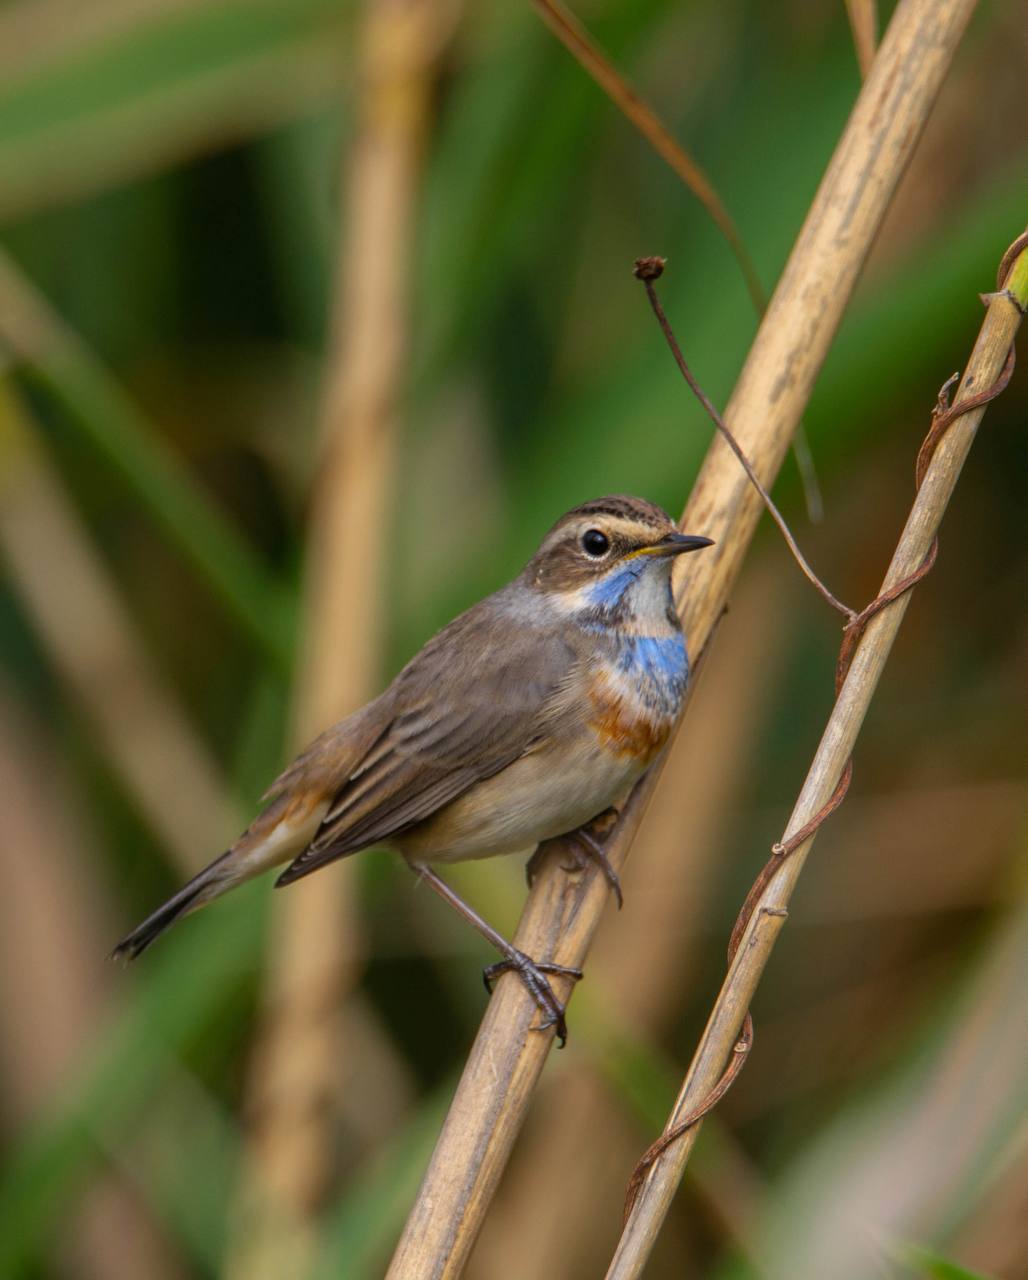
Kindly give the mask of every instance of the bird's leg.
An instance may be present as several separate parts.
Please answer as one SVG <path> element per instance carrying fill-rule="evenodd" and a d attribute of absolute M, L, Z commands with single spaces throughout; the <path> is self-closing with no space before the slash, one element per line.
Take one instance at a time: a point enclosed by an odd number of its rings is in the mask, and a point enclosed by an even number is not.
<path fill-rule="evenodd" d="M 492 982 L 500 973 L 510 970 L 517 974 L 542 1014 L 542 1020 L 536 1029 L 541 1031 L 553 1025 L 561 1047 L 566 1043 L 567 1031 L 564 1006 L 558 999 L 545 975 L 566 976 L 578 981 L 582 976 L 582 970 L 547 962 L 537 962 L 515 947 L 494 929 L 444 881 L 424 863 L 410 862 L 411 869 L 469 923 L 500 953 L 503 959 L 485 969 L 482 974 L 488 992 L 492 993 Z"/>
<path fill-rule="evenodd" d="M 587 824 L 559 838 L 560 842 L 564 843 L 573 860 L 571 864 L 563 864 L 563 869 L 569 872 L 581 870 L 591 862 L 599 867 L 615 897 L 619 910 L 623 905 L 623 896 L 618 875 L 607 857 L 603 841 L 615 824 L 619 815 L 615 808 L 608 808 Z M 541 843 L 526 865 L 526 877 L 530 887 L 553 842 Z"/>

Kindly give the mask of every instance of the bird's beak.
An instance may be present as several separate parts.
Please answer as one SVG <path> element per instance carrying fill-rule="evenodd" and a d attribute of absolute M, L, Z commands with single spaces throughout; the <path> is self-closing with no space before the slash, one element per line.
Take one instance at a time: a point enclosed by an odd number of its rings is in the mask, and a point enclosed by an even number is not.
<path fill-rule="evenodd" d="M 637 554 L 661 557 L 675 556 L 714 545 L 713 540 L 700 536 L 681 534 L 676 531 L 667 534 L 657 542 L 640 550 Z"/>

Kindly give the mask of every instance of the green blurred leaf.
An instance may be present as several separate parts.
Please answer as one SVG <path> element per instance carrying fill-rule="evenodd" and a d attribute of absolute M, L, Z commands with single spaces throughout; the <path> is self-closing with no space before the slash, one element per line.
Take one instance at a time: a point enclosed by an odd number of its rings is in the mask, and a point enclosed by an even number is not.
<path fill-rule="evenodd" d="M 927 1277 L 931 1280 L 997 1280 L 983 1273 L 967 1269 L 938 1253 L 919 1245 L 908 1244 L 896 1247 L 897 1260 L 920 1276 Z"/>
<path fill-rule="evenodd" d="M 59 200 L 66 200 L 165 165 L 201 150 L 263 131 L 338 96 L 349 6 L 334 0 L 210 0 L 206 3 L 150 2 L 136 6 L 92 4 L 87 21 L 74 23 L 78 38 L 43 38 L 25 22 L 28 5 L 11 6 L 0 17 L 0 63 L 5 71 L 0 88 L 0 216 L 19 214 Z M 35 27 L 53 22 L 53 3 L 38 3 Z"/>
<path fill-rule="evenodd" d="M 104 1147 L 107 1158 L 137 1190 L 171 1234 L 209 1274 L 219 1273 L 228 1225 L 223 1197 L 211 1195 L 211 1187 L 228 1188 L 235 1185 L 243 1148 L 242 1135 L 234 1116 L 190 1074 L 169 1062 L 169 1067 L 153 1084 L 154 1104 L 143 1109 L 130 1132 L 120 1133 Z"/>
<path fill-rule="evenodd" d="M 343 118 L 340 110 L 297 121 L 253 144 L 254 161 L 282 304 L 288 316 L 290 332 L 313 349 L 320 350 L 324 342 L 338 216 L 336 183 L 342 146 Z"/>
<path fill-rule="evenodd" d="M 186 469 L 102 363 L 37 300 L 12 265 L 0 262 L 0 286 L 7 339 L 23 355 L 17 370 L 26 381 L 53 401 L 141 502 L 145 509 L 226 607 L 281 669 L 288 670 L 292 660 L 296 605 L 292 592 L 263 565 L 247 544 L 192 479 Z"/>
<path fill-rule="evenodd" d="M 187 927 L 172 933 L 132 971 L 136 987 L 99 1042 L 95 1056 L 65 1088 L 58 1103 L 24 1135 L 8 1160 L 0 1185 L 0 1276 L 20 1276 L 42 1237 L 61 1216 L 68 1197 L 105 1147 L 127 1132 L 165 1080 L 169 1060 L 215 1023 L 234 993 L 255 977 L 268 897 L 265 885 L 245 886 L 214 911 L 191 918 Z"/>
<path fill-rule="evenodd" d="M 422 1100 L 415 1112 L 349 1186 L 337 1210 L 326 1221 L 322 1234 L 321 1261 L 312 1271 L 316 1280 L 324 1280 L 344 1274 L 350 1280 L 377 1280 L 388 1251 L 398 1237 L 432 1151 L 457 1082 L 455 1075 Z"/>

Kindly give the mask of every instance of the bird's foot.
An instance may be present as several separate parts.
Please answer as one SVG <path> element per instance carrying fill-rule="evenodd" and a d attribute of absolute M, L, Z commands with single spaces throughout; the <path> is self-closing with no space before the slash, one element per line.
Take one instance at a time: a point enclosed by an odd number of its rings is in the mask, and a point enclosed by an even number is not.
<path fill-rule="evenodd" d="M 573 862 L 562 864 L 562 868 L 569 873 L 582 870 L 591 863 L 599 867 L 615 897 L 619 910 L 623 905 L 623 896 L 619 877 L 607 857 L 603 841 L 613 828 L 619 817 L 618 811 L 610 807 L 587 824 L 555 840 L 541 843 L 526 864 L 526 879 L 530 888 L 543 862 L 548 855 L 552 846 L 558 843 L 571 857 Z"/>
<path fill-rule="evenodd" d="M 547 979 L 546 974 L 568 977 L 576 981 L 581 979 L 583 975 L 580 969 L 547 962 L 535 962 L 530 956 L 512 947 L 511 952 L 503 959 L 483 970 L 483 979 L 487 990 L 491 995 L 495 979 L 503 972 L 511 971 L 516 973 L 542 1014 L 542 1021 L 533 1029 L 541 1031 L 553 1026 L 561 1048 L 565 1045 L 567 1038 L 567 1027 L 565 1017 L 565 1005 L 560 1002 Z"/>
<path fill-rule="evenodd" d="M 564 868 L 569 871 L 582 869 L 590 863 L 598 866 L 615 898 L 619 911 L 623 905 L 623 896 L 619 877 L 608 859 L 603 845 L 589 831 L 582 829 L 571 834 L 568 839 L 573 842 L 571 851 L 574 861 L 573 865 Z"/>

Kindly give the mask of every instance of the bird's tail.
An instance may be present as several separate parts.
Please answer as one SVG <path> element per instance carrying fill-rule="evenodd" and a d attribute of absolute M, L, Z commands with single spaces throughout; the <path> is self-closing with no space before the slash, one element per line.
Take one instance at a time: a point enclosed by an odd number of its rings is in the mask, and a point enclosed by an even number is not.
<path fill-rule="evenodd" d="M 299 800 L 286 794 L 279 797 L 263 811 L 243 836 L 225 853 L 211 863 L 118 943 L 109 958 L 129 961 L 135 959 L 177 920 L 246 880 L 294 857 L 312 838 L 328 805 L 328 801 L 304 797 Z"/>
<path fill-rule="evenodd" d="M 237 880 L 233 877 L 228 883 L 221 873 L 232 854 L 231 850 L 218 858 L 196 876 L 120 941 L 110 954 L 110 959 L 130 961 L 136 958 L 173 924 L 184 915 L 223 892 Z"/>

